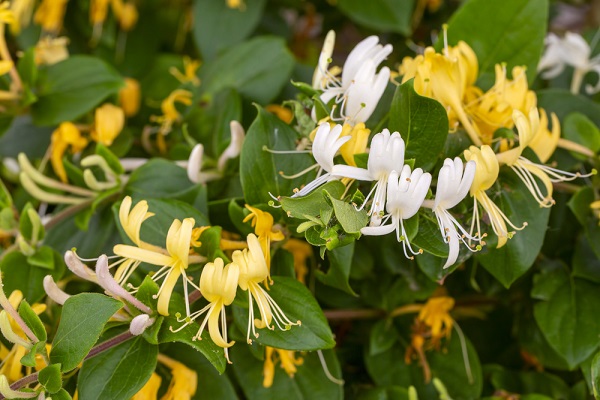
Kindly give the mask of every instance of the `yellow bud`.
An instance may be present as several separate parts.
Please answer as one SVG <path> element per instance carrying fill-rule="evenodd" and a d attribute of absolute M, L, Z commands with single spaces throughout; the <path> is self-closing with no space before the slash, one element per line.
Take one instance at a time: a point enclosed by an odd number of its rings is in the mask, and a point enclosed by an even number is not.
<path fill-rule="evenodd" d="M 140 86 L 137 80 L 130 78 L 125 78 L 125 87 L 120 90 L 119 95 L 119 103 L 122 108 L 124 112 L 126 117 L 131 117 L 137 114 L 138 110 L 139 111 L 141 99 Z"/>
<path fill-rule="evenodd" d="M 123 109 L 108 103 L 96 109 L 95 116 L 95 126 L 92 135 L 93 140 L 106 146 L 110 146 L 123 129 L 125 116 Z"/>

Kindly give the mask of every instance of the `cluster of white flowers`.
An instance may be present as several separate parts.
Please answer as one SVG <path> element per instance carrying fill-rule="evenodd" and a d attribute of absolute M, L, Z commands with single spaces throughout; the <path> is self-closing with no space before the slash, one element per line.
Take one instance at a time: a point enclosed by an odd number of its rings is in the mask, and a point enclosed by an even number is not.
<path fill-rule="evenodd" d="M 330 180 L 345 178 L 376 182 L 360 209 L 370 202 L 368 213 L 371 217 L 370 224 L 360 231 L 365 235 L 383 235 L 396 231 L 397 240 L 403 243 L 405 255 L 410 258 L 409 252 L 415 255 L 421 252 L 412 249 L 403 222 L 416 214 L 421 207 L 431 208 L 435 215 L 445 242 L 449 244 L 449 257 L 444 267 L 448 267 L 457 261 L 461 240 L 471 250 L 465 239 L 478 240 L 470 235 L 448 211 L 459 203 L 467 194 L 474 179 L 476 166 L 474 161 L 467 162 L 465 167 L 461 158 L 446 159 L 438 175 L 436 194 L 434 202 L 425 200 L 432 180 L 431 174 L 419 168 L 413 169 L 404 163 L 405 143 L 398 132 L 391 133 L 386 129 L 374 136 L 371 141 L 367 169 L 334 163 L 334 158 L 340 147 L 348 140 L 349 136 L 340 137 L 342 126 L 323 123 L 318 128 L 312 148 L 312 153 L 322 170 L 328 171 L 298 191 L 295 196 L 303 196 Z"/>

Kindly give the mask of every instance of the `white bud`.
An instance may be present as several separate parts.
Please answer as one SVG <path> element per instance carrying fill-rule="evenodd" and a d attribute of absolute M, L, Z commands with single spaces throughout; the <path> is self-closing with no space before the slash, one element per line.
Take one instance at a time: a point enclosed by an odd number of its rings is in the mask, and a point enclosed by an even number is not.
<path fill-rule="evenodd" d="M 74 274 L 83 279 L 96 283 L 98 282 L 96 275 L 91 269 L 81 262 L 81 260 L 77 257 L 73 251 L 67 251 L 65 254 L 64 259 L 67 266 Z"/>
<path fill-rule="evenodd" d="M 149 314 L 140 314 L 132 319 L 129 329 L 131 334 L 135 336 L 139 336 L 149 327 L 155 322 L 154 318 L 150 318 Z"/>
<path fill-rule="evenodd" d="M 43 284 L 44 289 L 49 298 L 58 304 L 63 305 L 66 301 L 71 296 L 66 293 L 60 289 L 54 281 L 52 275 L 48 275 L 44 277 Z"/>

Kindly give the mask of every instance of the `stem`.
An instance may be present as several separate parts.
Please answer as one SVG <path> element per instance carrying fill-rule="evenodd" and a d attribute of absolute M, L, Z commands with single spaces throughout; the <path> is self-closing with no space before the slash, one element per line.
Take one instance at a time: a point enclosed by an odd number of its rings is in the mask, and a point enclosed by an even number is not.
<path fill-rule="evenodd" d="M 324 310 L 325 317 L 329 320 L 337 320 L 360 319 L 371 319 L 376 318 L 385 317 L 386 313 L 384 311 L 375 309 L 357 309 L 353 310 Z"/>
<path fill-rule="evenodd" d="M 59 223 L 65 219 L 89 207 L 96 199 L 90 199 L 78 204 L 70 206 L 71 207 L 66 208 L 51 218 L 43 227 L 48 230 L 52 228 Z"/>
<path fill-rule="evenodd" d="M 564 182 L 553 182 L 553 186 L 556 190 L 569 193 L 576 193 L 581 187 L 577 185 Z"/>
<path fill-rule="evenodd" d="M 15 86 L 16 91 L 19 92 L 22 90 L 22 84 L 21 80 L 6 44 L 5 35 L 5 24 L 0 22 L 0 58 L 4 60 L 13 62 L 13 66 L 9 72 L 12 80 Z"/>
<path fill-rule="evenodd" d="M 588 148 L 582 145 L 567 139 L 559 138 L 558 141 L 557 146 L 563 149 L 579 153 L 585 156 L 590 157 L 594 157 L 595 153 Z"/>
<path fill-rule="evenodd" d="M 457 114 L 460 121 L 472 142 L 478 147 L 481 147 L 483 144 L 478 134 L 465 112 L 461 105 L 457 107 L 453 107 L 453 109 Z"/>
<path fill-rule="evenodd" d="M 88 354 L 83 360 L 87 360 L 107 350 L 127 341 L 135 336 L 128 330 L 112 338 L 93 347 Z M 11 390 L 17 390 L 21 389 L 30 384 L 38 381 L 38 372 L 25 376 L 25 377 L 17 381 L 10 385 Z M 6 398 L 0 394 L 0 400 L 4 400 Z"/>

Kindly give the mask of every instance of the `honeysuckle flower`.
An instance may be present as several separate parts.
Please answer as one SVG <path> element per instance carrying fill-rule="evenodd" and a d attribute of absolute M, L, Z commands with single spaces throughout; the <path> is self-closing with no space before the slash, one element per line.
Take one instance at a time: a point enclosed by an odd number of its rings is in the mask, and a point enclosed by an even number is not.
<path fill-rule="evenodd" d="M 153 116 L 152 120 L 161 124 L 158 137 L 158 145 L 161 152 L 166 152 L 166 147 L 163 136 L 168 134 L 171 130 L 174 123 L 180 120 L 181 116 L 176 107 L 177 103 L 187 106 L 191 105 L 192 103 L 193 94 L 189 91 L 182 89 L 177 89 L 169 94 L 169 96 L 162 101 L 161 106 L 162 116 Z"/>
<path fill-rule="evenodd" d="M 490 223 L 494 232 L 498 238 L 497 248 L 504 246 L 509 238 L 513 236 L 515 232 L 509 232 L 507 228 L 507 224 L 514 229 L 521 230 L 528 224 L 525 221 L 521 227 L 515 226 L 493 201 L 489 198 L 486 192 L 496 182 L 499 172 L 499 163 L 492 149 L 487 144 L 479 148 L 472 146 L 464 152 L 464 156 L 467 161 L 475 161 L 476 165 L 476 170 L 474 179 L 470 189 L 470 194 L 474 199 L 474 214 L 470 234 L 476 226 L 477 230 L 476 237 L 481 238 L 481 232 L 478 205 L 480 203 L 488 215 Z"/>
<path fill-rule="evenodd" d="M 140 86 L 138 81 L 132 78 L 128 77 L 124 79 L 125 85 L 119 92 L 119 103 L 126 117 L 131 117 L 137 114 L 139 110 L 141 102 L 141 97 Z"/>
<path fill-rule="evenodd" d="M 98 283 L 98 279 L 95 272 L 85 265 L 76 254 L 74 251 L 70 250 L 65 252 L 64 259 L 66 265 L 72 273 L 79 277 L 83 279 L 91 282 Z"/>
<path fill-rule="evenodd" d="M 15 17 L 14 21 L 11 25 L 11 32 L 13 35 L 18 36 L 22 28 L 28 27 L 31 21 L 35 4 L 35 0 L 12 0 L 10 3 L 10 9 Z"/>
<path fill-rule="evenodd" d="M 134 2 L 126 2 L 122 0 L 112 0 L 112 4 L 113 12 L 119 24 L 120 29 L 125 32 L 131 31 L 136 24 L 139 16 L 139 14 L 135 5 Z"/>
<path fill-rule="evenodd" d="M 367 121 L 370 116 L 375 109 L 387 85 L 390 75 L 390 69 L 384 66 L 377 74 L 377 68 L 387 57 L 392 51 L 392 45 L 381 46 L 377 36 L 371 36 L 363 40 L 350 52 L 342 70 L 341 79 L 326 71 L 331 58 L 327 56 L 331 47 L 332 36 L 328 36 L 322 53 L 320 57 L 318 67 L 321 71 L 313 78 L 313 83 L 317 84 L 320 82 L 323 92 L 320 98 L 326 104 L 333 98 L 339 110 L 339 116 L 346 123 L 354 124 Z"/>
<path fill-rule="evenodd" d="M 244 1 L 242 0 L 225 0 L 227 7 L 231 9 L 236 9 L 242 11 L 244 11 L 246 7 L 246 5 Z"/>
<path fill-rule="evenodd" d="M 132 319 L 130 325 L 129 330 L 132 335 L 137 336 L 141 335 L 144 331 L 154 323 L 154 319 L 147 314 L 140 314 Z"/>
<path fill-rule="evenodd" d="M 51 275 L 47 275 L 44 277 L 43 284 L 44 290 L 48 297 L 59 305 L 63 305 L 66 301 L 71 296 L 58 287 L 58 286 Z"/>
<path fill-rule="evenodd" d="M 448 258 L 443 268 L 447 268 L 456 262 L 459 252 L 460 242 L 462 241 L 467 248 L 471 249 L 465 239 L 474 240 L 479 240 L 471 236 L 449 212 L 448 210 L 454 207 L 465 198 L 471 187 L 475 175 L 476 165 L 474 161 L 468 161 L 463 170 L 463 163 L 461 159 L 457 157 L 454 160 L 447 158 L 439 172 L 433 209 L 435 215 L 444 241 L 449 244 L 449 253 Z"/>
<path fill-rule="evenodd" d="M 341 146 L 351 140 L 351 136 L 346 136 L 340 137 L 343 129 L 342 125 L 336 125 L 332 128 L 329 123 L 322 123 L 318 128 L 316 132 L 311 152 L 318 163 L 306 170 L 319 168 L 318 177 L 293 195 L 292 197 L 297 197 L 306 195 L 316 188 L 329 181 L 343 177 L 349 177 L 362 180 L 371 180 L 369 173 L 366 170 L 344 165 L 334 165 L 334 158 Z M 325 174 L 321 174 L 324 170 Z"/>
<path fill-rule="evenodd" d="M 52 134 L 51 138 L 50 155 L 50 161 L 54 171 L 61 181 L 65 183 L 68 182 L 66 171 L 63 162 L 63 157 L 65 153 L 69 148 L 74 153 L 79 153 L 87 146 L 88 140 L 84 137 L 76 126 L 70 122 L 62 122 Z"/>
<path fill-rule="evenodd" d="M 556 149 L 561 135 L 561 131 L 560 122 L 555 113 L 551 113 L 552 130 L 548 130 L 548 119 L 546 110 L 539 108 L 540 116 L 539 129 L 538 131 L 529 142 L 529 146 L 536 154 L 542 164 L 545 164 L 550 158 Z"/>
<path fill-rule="evenodd" d="M 136 394 L 131 397 L 131 400 L 149 400 L 158 399 L 158 392 L 160 388 L 162 382 L 162 378 L 154 371 L 149 379 L 144 385 Z"/>
<path fill-rule="evenodd" d="M 454 322 L 453 318 L 450 316 L 449 312 L 453 309 L 455 302 L 453 297 L 443 296 L 429 298 L 418 314 L 417 319 L 429 327 L 431 331 L 431 342 L 434 347 L 438 346 L 442 338 L 449 338 L 451 334 Z"/>
<path fill-rule="evenodd" d="M 107 16 L 109 7 L 111 0 L 90 0 L 90 13 L 89 15 L 90 21 L 93 26 L 92 43 L 97 43 L 102 33 L 102 28 Z"/>
<path fill-rule="evenodd" d="M 491 144 L 494 132 L 499 128 L 504 127 L 510 129 L 514 126 L 512 114 L 515 109 L 527 114 L 537 103 L 537 96 L 528 86 L 526 71 L 524 67 L 517 66 L 512 69 L 512 80 L 507 78 L 506 65 L 497 64 L 495 68 L 496 80 L 494 86 L 484 93 L 479 88 L 473 87 L 469 92 L 467 110 L 477 128 L 482 140 L 486 144 Z"/>
<path fill-rule="evenodd" d="M 261 246 L 262 251 L 264 255 L 268 270 L 270 271 L 270 260 L 271 262 L 270 247 L 271 241 L 280 241 L 285 239 L 285 236 L 281 230 L 273 228 L 274 222 L 273 216 L 269 213 L 246 204 L 245 207 L 251 212 L 243 220 L 244 223 L 250 221 Z"/>
<path fill-rule="evenodd" d="M 591 50 L 590 46 L 581 35 L 571 32 L 566 32 L 562 38 L 550 32 L 545 40 L 546 45 L 546 49 L 538 65 L 538 71 L 540 71 L 544 79 L 551 79 L 559 76 L 567 65 L 571 66 L 575 69 L 571 84 L 571 92 L 575 94 L 579 93 L 580 87 L 584 76 L 589 72 L 594 72 L 600 76 L 600 55 L 591 58 Z M 600 91 L 600 81 L 594 86 L 590 85 L 586 85 L 586 91 L 589 95 Z"/>
<path fill-rule="evenodd" d="M 197 71 L 201 65 L 201 62 L 197 60 L 192 60 L 189 56 L 184 56 L 183 61 L 183 73 L 175 67 L 171 67 L 169 70 L 170 74 L 174 76 L 181 84 L 190 83 L 195 86 L 200 86 L 200 80 L 197 75 Z"/>
<path fill-rule="evenodd" d="M 67 46 L 70 40 L 66 37 L 62 37 L 54 38 L 47 36 L 41 38 L 35 46 L 35 61 L 37 65 L 52 65 L 69 58 L 69 52 Z"/>
<path fill-rule="evenodd" d="M 42 0 L 41 4 L 38 7 L 34 15 L 34 22 L 39 25 L 41 25 L 43 31 L 49 34 L 55 35 L 59 33 L 62 28 L 65 13 L 68 0 Z"/>
<path fill-rule="evenodd" d="M 167 390 L 167 391 L 160 400 L 190 400 L 195 395 L 197 388 L 197 373 L 193 370 L 187 367 L 182 363 L 168 357 L 161 353 L 158 353 L 158 361 L 167 367 L 171 370 L 171 381 Z"/>
<path fill-rule="evenodd" d="M 275 365 L 279 362 L 281 367 L 290 378 L 293 378 L 297 370 L 297 366 L 302 365 L 304 361 L 302 357 L 296 357 L 295 351 L 286 350 L 274 348 L 269 346 L 265 346 L 265 358 L 263 368 L 263 387 L 270 388 L 273 383 L 275 372 Z"/>
<path fill-rule="evenodd" d="M 162 267 L 151 277 L 156 281 L 164 279 L 156 296 L 158 300 L 157 308 L 160 315 L 169 316 L 168 307 L 170 298 L 176 283 L 181 275 L 183 275 L 183 282 L 186 304 L 187 315 L 190 316 L 189 304 L 187 300 L 188 294 L 188 283 L 197 288 L 187 276 L 185 271 L 188 267 L 189 263 L 189 255 L 192 230 L 195 222 L 193 218 L 187 218 L 182 221 L 175 219 L 172 224 L 167 234 L 166 243 L 166 254 L 158 249 L 147 249 L 134 246 L 119 244 L 114 246 L 113 251 L 116 255 L 123 257 L 123 258 L 151 264 Z"/>
<path fill-rule="evenodd" d="M 335 43 L 335 31 L 331 30 L 326 35 L 320 55 L 318 60 L 318 64 L 313 74 L 312 85 L 314 89 L 321 89 L 326 86 L 327 82 L 331 77 L 334 77 L 338 74 L 332 74 L 328 69 L 332 56 Z"/>
<path fill-rule="evenodd" d="M 258 337 L 255 327 L 260 329 L 266 327 L 272 330 L 275 328 L 271 325 L 273 320 L 280 330 L 286 330 L 295 325 L 300 325 L 301 321 L 291 322 L 282 310 L 260 284 L 267 279 L 269 272 L 258 238 L 253 234 L 249 234 L 247 237 L 248 248 L 243 250 L 235 250 L 232 255 L 233 262 L 239 266 L 240 273 L 239 278 L 239 286 L 243 291 L 248 291 L 249 311 L 247 338 L 248 344 L 252 343 L 250 336 L 251 330 L 254 337 Z M 253 298 L 258 305 L 260 316 L 260 320 L 254 318 L 254 313 Z"/>
<path fill-rule="evenodd" d="M 107 103 L 95 110 L 95 124 L 91 135 L 93 140 L 106 146 L 110 146 L 116 138 L 121 132 L 124 126 L 125 116 L 123 109 L 117 106 Z"/>
<path fill-rule="evenodd" d="M 445 43 L 443 54 L 436 53 L 435 49 L 431 47 L 426 48 L 423 55 L 419 55 L 413 58 L 405 57 L 400 68 L 400 73 L 402 77 L 402 83 L 414 78 L 414 90 L 421 95 L 436 99 L 446 108 L 451 128 L 457 127 L 459 121 L 469 135 L 474 144 L 480 144 L 479 133 L 466 112 L 465 107 L 467 103 L 467 93 L 473 86 L 478 76 L 478 62 L 475 54 L 469 45 L 462 41 L 455 46 L 447 46 L 446 32 L 444 28 L 444 39 Z"/>
<path fill-rule="evenodd" d="M 294 268 L 296 273 L 297 280 L 302 283 L 306 283 L 306 275 L 308 274 L 309 270 L 307 263 L 309 258 L 313 257 L 313 246 L 302 240 L 293 238 L 289 238 L 287 242 L 282 247 L 291 253 L 293 257 Z"/>
<path fill-rule="evenodd" d="M 389 173 L 388 181 L 386 210 L 388 214 L 382 218 L 381 225 L 365 227 L 360 230 L 363 235 L 384 235 L 396 231 L 396 236 L 397 240 L 402 242 L 405 256 L 410 259 L 414 258 L 408 255 L 407 248 L 412 254 L 416 255 L 422 253 L 422 250 L 415 252 L 410 245 L 409 239 L 404 227 L 403 221 L 410 218 L 416 214 L 423 203 L 431 182 L 431 175 L 418 168 L 411 172 L 411 168 L 405 164 L 400 175 L 394 170 Z M 384 224 L 391 218 L 391 224 Z"/>
<path fill-rule="evenodd" d="M 345 124 L 344 123 L 340 137 L 350 136 L 352 138 L 342 145 L 340 149 L 340 153 L 347 165 L 356 167 L 357 166 L 353 155 L 366 153 L 367 149 L 368 141 L 371 131 L 372 130 L 366 128 L 364 123 L 361 122 L 353 126 L 349 124 Z"/>
<path fill-rule="evenodd" d="M 225 265 L 221 258 L 217 258 L 214 262 L 205 265 L 200 278 L 200 290 L 203 296 L 209 303 L 207 306 L 183 319 L 180 322 L 186 321 L 184 325 L 173 331 L 177 332 L 205 313 L 207 313 L 197 333 L 192 339 L 195 340 L 202 340 L 201 335 L 208 323 L 208 328 L 209 334 L 213 342 L 224 349 L 226 360 L 231 363 L 228 356 L 228 348 L 234 345 L 234 341 L 228 342 L 227 337 L 227 328 L 225 311 L 225 307 L 231 304 L 235 298 L 240 272 L 240 268 L 235 262 Z"/>
<path fill-rule="evenodd" d="M 361 208 L 365 206 L 371 197 L 373 197 L 372 201 L 368 214 L 372 216 L 371 221 L 371 226 L 378 226 L 381 222 L 382 214 L 385 209 L 386 197 L 386 193 L 388 186 L 388 179 L 393 171 L 402 171 L 404 166 L 405 143 L 398 132 L 390 133 L 388 129 L 384 129 L 383 131 L 375 135 L 371 141 L 368 162 L 368 173 L 369 179 L 361 179 L 360 175 L 351 173 L 345 175 L 348 177 L 361 180 L 375 180 L 375 184 L 367 196 Z M 356 168 L 351 171 L 358 171 L 362 169 Z"/>

